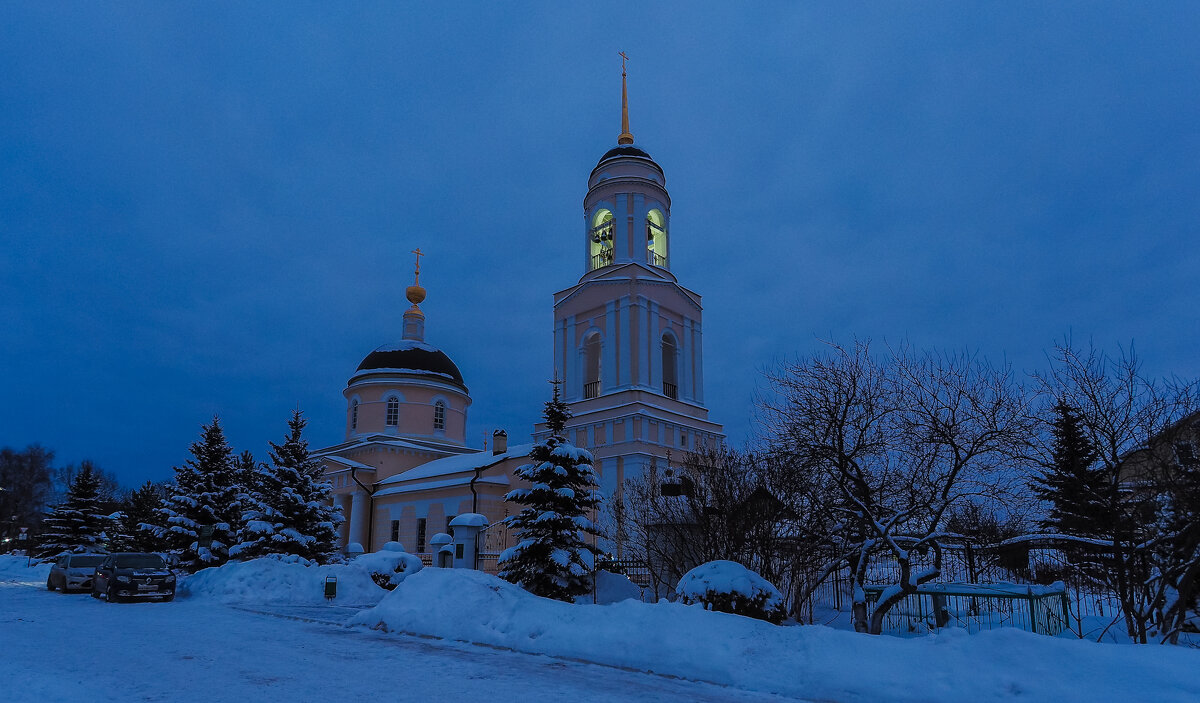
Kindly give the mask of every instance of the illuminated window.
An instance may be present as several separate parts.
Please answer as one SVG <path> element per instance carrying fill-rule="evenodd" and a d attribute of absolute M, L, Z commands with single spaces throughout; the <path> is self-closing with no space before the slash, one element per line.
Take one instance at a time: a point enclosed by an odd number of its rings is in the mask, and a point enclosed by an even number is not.
<path fill-rule="evenodd" d="M 444 401 L 438 400 L 434 406 L 433 425 L 435 430 L 445 430 L 445 413 L 446 407 Z"/>
<path fill-rule="evenodd" d="M 615 227 L 611 211 L 604 209 L 598 209 L 593 217 L 589 235 L 590 271 L 613 264 L 613 243 Z"/>
<path fill-rule="evenodd" d="M 601 338 L 599 333 L 594 332 L 585 337 L 584 348 L 584 399 L 598 397 L 600 388 L 601 354 Z"/>
<path fill-rule="evenodd" d="M 386 420 L 385 424 L 388 426 L 398 426 L 399 399 L 394 396 L 387 398 L 386 413 Z"/>
<path fill-rule="evenodd" d="M 671 398 L 677 398 L 677 347 L 674 337 L 668 333 L 662 336 L 662 366 L 663 394 Z"/>
<path fill-rule="evenodd" d="M 352 401 L 351 414 L 351 424 L 352 430 L 357 428 L 358 410 L 359 402 L 357 398 Z"/>
<path fill-rule="evenodd" d="M 653 265 L 666 267 L 667 261 L 667 234 L 664 215 L 659 209 L 652 209 L 647 214 L 646 222 L 647 248 L 647 262 Z"/>

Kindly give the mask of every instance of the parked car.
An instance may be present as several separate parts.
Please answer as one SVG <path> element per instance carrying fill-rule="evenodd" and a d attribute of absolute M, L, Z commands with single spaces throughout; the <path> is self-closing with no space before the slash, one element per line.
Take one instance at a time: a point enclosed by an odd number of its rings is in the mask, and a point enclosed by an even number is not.
<path fill-rule="evenodd" d="M 111 603 L 124 597 L 139 598 L 159 598 L 164 601 L 171 601 L 175 596 L 176 578 L 161 555 L 152 553 L 116 553 L 107 556 L 96 568 L 92 583 L 92 596 L 96 598 L 103 596 Z"/>
<path fill-rule="evenodd" d="M 97 566 L 103 562 L 107 555 L 102 554 L 63 554 L 56 559 L 52 567 L 47 580 L 47 589 L 52 591 L 60 589 L 65 593 L 75 590 L 87 590 L 91 589 L 94 572 Z"/>

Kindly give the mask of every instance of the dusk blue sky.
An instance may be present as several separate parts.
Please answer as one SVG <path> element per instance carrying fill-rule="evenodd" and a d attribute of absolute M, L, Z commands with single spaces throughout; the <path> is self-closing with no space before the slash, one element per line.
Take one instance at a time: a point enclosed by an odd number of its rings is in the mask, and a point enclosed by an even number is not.
<path fill-rule="evenodd" d="M 65 463 L 91 458 L 129 484 L 169 478 L 203 424 L 219 413 L 234 446 L 264 457 L 296 406 L 310 418 L 308 437 L 319 446 L 343 439 L 345 382 L 364 355 L 398 337 L 415 246 L 422 248 L 428 339 L 456 360 L 473 395 L 468 437 L 476 445 L 497 426 L 520 438 L 539 417 L 551 372 L 552 295 L 581 276 L 581 211 L 588 173 L 619 133 L 620 49 L 628 53 L 632 133 L 664 169 L 672 199 L 672 268 L 682 283 L 704 295 L 706 404 L 736 445 L 750 436 L 754 388 L 776 360 L 817 350 L 823 339 L 907 340 L 916 346 L 975 350 L 1026 371 L 1045 367 L 1045 351 L 1065 334 L 1112 349 L 1132 341 L 1154 375 L 1199 376 L 1197 293 L 1200 283 L 1200 4 L 1190 3 L 694 3 L 400 4 L 196 3 L 5 3 L 0 6 L 0 446 L 46 445 Z"/>

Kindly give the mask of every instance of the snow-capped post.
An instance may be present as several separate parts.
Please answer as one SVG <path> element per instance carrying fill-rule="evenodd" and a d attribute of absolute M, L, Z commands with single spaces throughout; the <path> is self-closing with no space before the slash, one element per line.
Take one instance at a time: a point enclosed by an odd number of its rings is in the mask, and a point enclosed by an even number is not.
<path fill-rule="evenodd" d="M 440 532 L 432 536 L 429 542 L 430 550 L 433 554 L 433 564 L 438 567 L 449 568 L 453 566 L 453 555 L 454 551 L 452 545 L 453 539 L 449 534 Z"/>
<path fill-rule="evenodd" d="M 478 535 L 488 524 L 486 516 L 478 513 L 464 513 L 453 518 L 449 525 L 453 533 L 454 551 L 453 568 L 463 568 L 476 569 L 477 542 Z"/>
<path fill-rule="evenodd" d="M 535 444 L 530 454 L 533 463 L 521 466 L 513 472 L 516 477 L 529 483 L 530 487 L 511 490 L 504 500 L 524 506 L 519 513 L 505 518 L 505 524 L 517 533 L 518 543 L 500 554 L 501 577 L 537 595 L 567 601 L 591 591 L 595 559 L 600 550 L 585 539 L 585 535 L 599 536 L 599 530 L 591 518 L 599 505 L 598 487 L 590 453 L 569 443 L 564 435 L 570 412 L 560 397 L 556 380 L 552 400 L 546 403 L 544 415 L 550 436 L 544 441 Z"/>

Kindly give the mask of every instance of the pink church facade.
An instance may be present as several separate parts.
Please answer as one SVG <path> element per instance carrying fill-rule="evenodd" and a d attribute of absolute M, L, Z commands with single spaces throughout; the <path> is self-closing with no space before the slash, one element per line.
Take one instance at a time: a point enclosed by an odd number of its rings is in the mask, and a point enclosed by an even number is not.
<path fill-rule="evenodd" d="M 624 482 L 703 445 L 723 442 L 723 427 L 709 419 L 703 392 L 702 308 L 700 295 L 682 286 L 670 269 L 670 200 L 662 168 L 632 141 L 623 104 L 623 130 L 616 147 L 605 153 L 590 174 L 579 241 L 583 273 L 577 283 L 553 295 L 554 338 L 545 340 L 573 416 L 566 429 L 569 441 L 592 452 L 606 501 L 620 498 Z M 377 348 L 362 361 L 342 392 L 346 402 L 346 441 L 318 451 L 347 521 L 342 525 L 341 544 L 376 551 L 392 540 L 432 561 L 436 534 L 449 532 L 449 521 L 465 513 L 482 513 L 490 524 L 499 522 L 513 509 L 502 498 L 516 483 L 512 470 L 528 461 L 530 442 L 511 446 L 498 430 L 492 449 L 483 451 L 465 446 L 467 415 L 472 399 L 461 372 L 446 353 L 425 341 L 425 320 L 419 306 L 426 294 L 418 283 L 407 290 L 412 307 L 404 314 L 402 341 Z M 544 427 L 536 425 L 531 440 L 544 438 Z M 616 551 L 636 550 L 636 546 L 612 545 Z"/>

